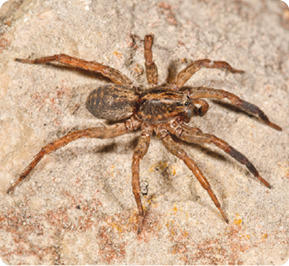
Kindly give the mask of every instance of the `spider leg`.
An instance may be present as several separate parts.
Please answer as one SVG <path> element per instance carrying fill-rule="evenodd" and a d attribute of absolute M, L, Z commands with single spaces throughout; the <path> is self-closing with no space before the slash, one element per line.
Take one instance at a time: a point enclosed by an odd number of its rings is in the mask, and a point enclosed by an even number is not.
<path fill-rule="evenodd" d="M 227 91 L 210 88 L 202 87 L 198 87 L 196 88 L 192 88 L 186 91 L 186 93 L 188 93 L 189 98 L 190 98 L 194 100 L 200 98 L 213 98 L 222 99 L 226 98 L 234 105 L 239 107 L 248 113 L 252 114 L 257 117 L 271 127 L 277 130 L 281 131 L 283 129 L 282 128 L 275 124 L 271 122 L 264 112 L 258 107 L 252 104 L 241 99 L 237 96 Z"/>
<path fill-rule="evenodd" d="M 195 109 L 196 114 L 200 116 L 204 116 L 207 112 L 209 108 L 209 104 L 204 100 L 200 99 L 195 99 L 191 101 L 195 104 L 201 105 L 201 107 L 197 109 Z"/>
<path fill-rule="evenodd" d="M 152 49 L 153 39 L 153 35 L 146 35 L 144 41 L 144 55 L 145 59 L 146 75 L 148 82 L 151 86 L 156 86 L 158 82 L 158 72 L 157 67 L 154 62 L 153 59 Z"/>
<path fill-rule="evenodd" d="M 41 64 L 56 61 L 62 63 L 62 64 L 87 70 L 94 72 L 100 73 L 104 76 L 110 79 L 116 84 L 125 86 L 130 87 L 132 87 L 132 82 L 127 76 L 123 74 L 119 71 L 118 70 L 108 66 L 103 65 L 99 63 L 92 61 L 87 61 L 64 54 L 56 54 L 58 55 L 53 55 L 51 56 L 38 58 L 33 60 L 27 59 L 15 59 L 15 61 L 20 62 L 34 64 Z"/>
<path fill-rule="evenodd" d="M 201 60 L 195 61 L 179 72 L 175 78 L 174 82 L 171 84 L 171 88 L 175 90 L 179 90 L 197 71 L 201 69 L 201 67 L 212 68 L 224 68 L 231 72 L 232 73 L 239 73 L 241 74 L 245 72 L 242 70 L 237 70 L 233 68 L 230 64 L 224 61 L 213 61 L 208 59 L 205 59 Z"/>
<path fill-rule="evenodd" d="M 144 213 L 141 201 L 141 197 L 140 195 L 141 191 L 139 177 L 139 163 L 140 161 L 147 152 L 150 142 L 150 137 L 152 133 L 152 129 L 148 128 L 147 130 L 143 130 L 141 136 L 133 154 L 132 169 L 132 180 L 133 194 L 134 194 L 137 205 L 138 211 L 138 227 L 137 231 L 138 235 L 141 232 L 143 223 L 144 215 Z"/>
<path fill-rule="evenodd" d="M 102 139 L 113 138 L 127 133 L 138 128 L 142 124 L 138 121 L 128 120 L 123 123 L 112 125 L 108 127 L 101 127 L 89 128 L 82 130 L 77 131 L 70 133 L 59 139 L 43 147 L 39 153 L 38 153 L 20 176 L 18 180 L 8 189 L 7 194 L 11 193 L 14 189 L 22 180 L 26 178 L 44 156 L 66 145 L 71 142 L 83 137 L 92 138 L 98 138 Z"/>
<path fill-rule="evenodd" d="M 199 129 L 191 128 L 187 126 L 185 128 L 181 126 L 183 129 L 182 131 L 175 127 L 174 128 L 170 125 L 166 125 L 167 129 L 173 134 L 175 134 L 181 139 L 187 142 L 192 143 L 204 143 L 213 144 L 224 151 L 239 162 L 240 163 L 246 166 L 249 171 L 263 183 L 269 188 L 271 188 L 271 186 L 266 180 L 261 177 L 257 170 L 254 166 L 244 155 L 224 141 L 211 134 L 207 134 L 203 133 Z"/>
<path fill-rule="evenodd" d="M 207 192 L 216 206 L 219 210 L 224 219 L 227 223 L 229 222 L 227 217 L 222 209 L 220 204 L 217 198 L 212 190 L 208 181 L 204 175 L 202 173 L 194 161 L 190 158 L 188 156 L 183 149 L 178 146 L 173 140 L 169 134 L 166 130 L 157 130 L 156 132 L 159 137 L 161 138 L 164 145 L 169 152 L 177 157 L 182 160 L 193 173 L 198 180 L 202 186 Z"/>

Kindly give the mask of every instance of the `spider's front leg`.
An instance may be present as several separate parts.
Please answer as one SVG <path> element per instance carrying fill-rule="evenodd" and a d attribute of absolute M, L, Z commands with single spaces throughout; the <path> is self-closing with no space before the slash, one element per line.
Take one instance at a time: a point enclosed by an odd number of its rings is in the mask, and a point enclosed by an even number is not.
<path fill-rule="evenodd" d="M 182 160 L 193 173 L 198 180 L 202 186 L 207 192 L 216 206 L 219 210 L 225 221 L 228 223 L 229 221 L 221 207 L 221 206 L 217 198 L 212 190 L 208 181 L 204 175 L 202 173 L 194 161 L 190 158 L 188 156 L 183 149 L 178 146 L 173 140 L 169 134 L 167 130 L 166 130 L 160 126 L 156 129 L 156 134 L 160 137 L 164 145 L 169 152 L 177 157 Z"/>
<path fill-rule="evenodd" d="M 246 166 L 248 170 L 264 184 L 269 188 L 272 186 L 264 179 L 260 175 L 255 167 L 244 155 L 224 141 L 211 134 L 204 134 L 201 130 L 194 128 L 190 128 L 188 125 L 176 127 L 171 124 L 166 126 L 167 130 L 181 139 L 189 143 L 204 143 L 213 144 L 224 151 L 240 163 Z"/>
<path fill-rule="evenodd" d="M 158 83 L 158 72 L 157 67 L 153 60 L 152 48 L 153 40 L 153 35 L 146 35 L 144 41 L 144 53 L 145 59 L 146 75 L 148 82 L 151 86 L 156 86 Z"/>
<path fill-rule="evenodd" d="M 244 73 L 244 71 L 235 69 L 228 63 L 224 61 L 213 61 L 209 59 L 203 59 L 201 60 L 195 61 L 179 72 L 175 78 L 174 82 L 170 85 L 171 88 L 175 90 L 179 90 L 197 71 L 201 69 L 201 67 L 212 68 L 224 68 L 231 72 L 232 73 L 240 73 L 240 74 Z"/>
<path fill-rule="evenodd" d="M 185 91 L 188 95 L 191 100 L 194 101 L 200 98 L 209 98 L 222 99 L 227 98 L 230 102 L 236 106 L 237 106 L 248 113 L 252 114 L 257 117 L 271 127 L 277 130 L 281 131 L 283 129 L 282 128 L 275 124 L 271 122 L 264 112 L 258 107 L 252 104 L 241 99 L 237 96 L 227 91 L 210 88 L 204 87 L 196 87 Z"/>
<path fill-rule="evenodd" d="M 38 58 L 33 60 L 27 59 L 15 59 L 15 61 L 20 62 L 34 64 L 42 64 L 52 62 L 54 61 L 62 63 L 62 64 L 87 70 L 98 73 L 100 73 L 104 76 L 112 80 L 115 84 L 120 85 L 122 85 L 128 87 L 132 87 L 132 81 L 125 75 L 116 69 L 101 64 L 93 61 L 88 61 L 70 56 L 65 54 L 58 54 L 51 56 Z"/>
<path fill-rule="evenodd" d="M 132 167 L 132 180 L 133 194 L 134 194 L 137 205 L 138 211 L 138 227 L 137 231 L 138 235 L 141 232 L 143 223 L 144 215 L 144 213 L 141 201 L 141 191 L 139 177 L 139 163 L 140 161 L 147 152 L 150 143 L 150 139 L 152 132 L 153 131 L 151 126 L 144 126 L 143 129 L 142 133 L 136 148 L 135 149 L 133 156 Z"/>
<path fill-rule="evenodd" d="M 121 123 L 117 124 L 106 127 L 98 127 L 81 130 L 70 133 L 63 137 L 43 147 L 39 153 L 35 156 L 33 160 L 24 171 L 20 176 L 18 180 L 8 189 L 7 194 L 11 193 L 15 188 L 22 180 L 26 178 L 44 156 L 66 145 L 71 142 L 83 137 L 90 138 L 97 138 L 102 139 L 113 138 L 127 133 L 130 131 L 135 130 L 140 127 L 141 122 L 131 119 Z"/>

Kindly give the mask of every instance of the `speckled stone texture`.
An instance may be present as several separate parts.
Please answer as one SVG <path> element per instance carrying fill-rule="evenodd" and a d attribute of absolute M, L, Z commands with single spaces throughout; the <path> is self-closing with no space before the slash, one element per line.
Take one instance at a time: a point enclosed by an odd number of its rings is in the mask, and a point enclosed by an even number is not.
<path fill-rule="evenodd" d="M 165 0 L 85 0 L 57 1 L 18 0 L 7 2 L 0 11 L 0 258 L 7 264 L 243 264 L 283 265 L 289 258 L 289 130 L 289 9 L 280 1 L 262 0 Z M 260 107 L 274 123 L 282 126 L 283 131 L 279 132 L 230 105 L 227 101 L 209 101 L 210 111 L 203 117 L 193 118 L 189 124 L 225 140 L 248 157 L 273 188 L 269 190 L 241 165 L 213 145 L 194 145 L 178 142 L 196 162 L 209 181 L 231 223 L 226 224 L 208 195 L 184 163 L 169 154 L 157 138 L 153 136 L 148 153 L 141 162 L 141 182 L 148 182 L 148 194 L 142 198 L 146 213 L 143 232 L 137 236 L 136 218 L 137 210 L 131 186 L 131 168 L 132 156 L 140 131 L 109 140 L 83 139 L 74 142 L 45 157 L 23 183 L 10 195 L 5 194 L 12 182 L 16 180 L 38 151 L 46 144 L 74 130 L 105 125 L 105 121 L 94 118 L 85 108 L 85 100 L 92 89 L 111 82 L 100 75 L 55 64 L 45 65 L 31 65 L 15 62 L 14 58 L 33 58 L 61 53 L 99 62 L 116 68 L 134 80 L 135 86 L 147 86 L 144 70 L 143 45 L 144 35 L 152 32 L 155 37 L 153 52 L 159 72 L 159 81 L 164 82 L 192 61 L 205 58 L 228 61 L 234 68 L 246 70 L 246 74 L 232 74 L 224 70 L 202 69 L 188 81 L 187 86 L 203 86 L 227 90 Z"/>

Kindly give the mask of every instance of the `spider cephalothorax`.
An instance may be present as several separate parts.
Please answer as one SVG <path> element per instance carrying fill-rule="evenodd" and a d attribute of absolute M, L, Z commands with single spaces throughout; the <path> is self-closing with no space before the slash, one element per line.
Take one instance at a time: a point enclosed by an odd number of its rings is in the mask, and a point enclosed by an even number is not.
<path fill-rule="evenodd" d="M 138 209 L 138 234 L 141 230 L 144 216 L 141 200 L 141 192 L 139 178 L 139 162 L 148 150 L 151 135 L 155 132 L 169 152 L 181 159 L 185 163 L 208 193 L 225 220 L 229 222 L 218 200 L 212 190 L 209 183 L 193 160 L 189 158 L 183 149 L 174 143 L 171 134 L 189 143 L 209 143 L 215 145 L 246 166 L 250 172 L 269 188 L 270 184 L 260 176 L 253 164 L 242 154 L 227 143 L 213 135 L 204 133 L 199 129 L 187 125 L 193 115 L 203 116 L 208 110 L 209 106 L 207 102 L 200 98 L 213 98 L 222 99 L 227 98 L 232 104 L 257 117 L 270 126 L 278 130 L 283 130 L 278 126 L 270 122 L 264 112 L 256 106 L 241 99 L 237 96 L 226 91 L 203 87 L 182 88 L 188 79 L 202 67 L 211 68 L 224 68 L 233 73 L 243 74 L 244 71 L 234 69 L 225 61 L 213 61 L 206 59 L 195 61 L 178 73 L 173 82 L 169 84 L 158 86 L 158 75 L 157 68 L 152 58 L 152 51 L 153 35 L 146 35 L 144 42 L 144 50 L 146 73 L 150 88 L 140 94 L 133 85 L 131 80 L 116 69 L 94 62 L 87 61 L 62 54 L 31 60 L 27 59 L 15 59 L 19 62 L 37 64 L 55 61 L 68 65 L 100 73 L 113 81 L 116 85 L 101 86 L 92 91 L 86 102 L 87 109 L 96 117 L 112 121 L 123 121 L 106 127 L 95 127 L 73 132 L 43 147 L 13 185 L 8 190 L 9 194 L 34 168 L 44 156 L 69 143 L 82 137 L 106 139 L 116 137 L 141 128 L 142 132 L 138 143 L 133 154 L 132 169 L 132 186 Z"/>

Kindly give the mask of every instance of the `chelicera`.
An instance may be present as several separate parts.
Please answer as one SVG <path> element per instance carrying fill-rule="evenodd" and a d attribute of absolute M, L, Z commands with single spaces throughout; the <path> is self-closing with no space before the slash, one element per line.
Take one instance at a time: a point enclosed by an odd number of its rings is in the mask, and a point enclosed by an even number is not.
<path fill-rule="evenodd" d="M 271 188 L 270 184 L 262 178 L 251 162 L 241 153 L 221 139 L 213 135 L 204 133 L 200 129 L 187 125 L 191 118 L 195 115 L 204 116 L 208 110 L 209 104 L 202 98 L 228 99 L 232 104 L 257 117 L 268 125 L 277 130 L 283 130 L 278 126 L 271 122 L 262 110 L 256 106 L 241 99 L 237 96 L 227 91 L 203 87 L 182 88 L 186 82 L 199 70 L 203 67 L 210 68 L 223 68 L 233 73 L 241 74 L 245 71 L 233 69 L 226 61 L 213 61 L 206 59 L 195 61 L 179 72 L 171 84 L 158 85 L 158 71 L 153 59 L 152 51 L 153 35 L 146 35 L 144 41 L 144 51 L 146 75 L 149 86 L 147 90 L 140 92 L 133 86 L 133 82 L 126 76 L 114 68 L 95 62 L 87 61 L 62 54 L 30 60 L 31 59 L 15 59 L 19 62 L 34 64 L 40 64 L 55 61 L 67 65 L 99 73 L 111 80 L 114 84 L 99 87 L 92 91 L 86 100 L 86 107 L 95 117 L 112 121 L 120 122 L 109 126 L 89 128 L 73 132 L 43 147 L 13 185 L 8 189 L 8 193 L 13 191 L 20 182 L 26 178 L 44 156 L 82 137 L 103 139 L 112 138 L 140 129 L 141 133 L 138 143 L 134 151 L 132 161 L 132 186 L 138 210 L 138 234 L 141 231 L 144 217 L 144 212 L 141 201 L 141 191 L 139 177 L 139 163 L 148 150 L 151 136 L 155 133 L 161 140 L 166 149 L 185 163 L 208 193 L 214 203 L 227 223 L 228 219 L 223 210 L 208 181 L 196 164 L 179 145 L 174 142 L 171 134 L 188 143 L 206 143 L 213 144 L 247 167 L 249 171 L 267 187 Z"/>

